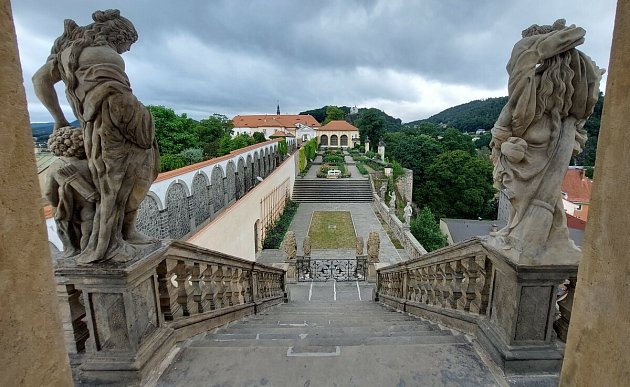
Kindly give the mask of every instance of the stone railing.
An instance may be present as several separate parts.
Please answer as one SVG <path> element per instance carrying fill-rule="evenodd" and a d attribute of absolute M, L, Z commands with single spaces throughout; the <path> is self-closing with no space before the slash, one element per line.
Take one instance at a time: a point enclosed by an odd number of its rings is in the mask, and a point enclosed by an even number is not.
<path fill-rule="evenodd" d="M 255 313 L 267 307 L 283 302 L 285 297 L 284 270 L 270 267 L 177 241 L 169 241 L 139 260 L 124 264 L 109 263 L 78 267 L 72 260 L 58 260 L 55 270 L 55 275 L 66 344 L 76 380 L 86 383 L 115 383 L 122 381 L 129 385 L 139 384 L 151 369 L 163 359 L 176 342 Z"/>
<path fill-rule="evenodd" d="M 543 265 L 531 266 L 515 264 L 502 253 L 487 246 L 482 238 L 475 238 L 426 254 L 421 257 L 383 268 L 378 269 L 377 300 L 403 311 L 430 319 L 477 336 L 481 343 L 506 372 L 532 370 L 547 372 L 557 370 L 562 360 L 562 352 L 555 344 L 554 321 L 558 331 L 566 330 L 570 316 L 570 308 L 577 269 L 577 265 Z M 567 297 L 559 302 L 561 316 L 556 323 L 557 311 L 556 303 L 558 287 L 570 277 Z"/>
<path fill-rule="evenodd" d="M 411 232 L 409 226 L 404 225 L 392 210 L 391 212 L 388 206 L 379 195 L 376 191 L 372 177 L 370 176 L 374 200 L 373 205 L 380 215 L 384 222 L 388 224 L 393 234 L 400 242 L 405 251 L 411 259 L 415 259 L 420 258 L 427 253 L 426 249 L 418 242 Z"/>
<path fill-rule="evenodd" d="M 432 253 L 423 255 L 421 259 L 414 259 L 378 270 L 378 295 L 380 300 L 397 308 L 411 313 L 418 312 L 418 309 L 423 309 L 430 313 L 432 318 L 434 313 L 444 315 L 439 320 L 467 331 L 473 331 L 472 324 L 476 325 L 479 316 L 487 313 L 492 271 L 492 263 L 486 251 L 478 240 L 471 240 L 460 244 L 447 247 Z"/>

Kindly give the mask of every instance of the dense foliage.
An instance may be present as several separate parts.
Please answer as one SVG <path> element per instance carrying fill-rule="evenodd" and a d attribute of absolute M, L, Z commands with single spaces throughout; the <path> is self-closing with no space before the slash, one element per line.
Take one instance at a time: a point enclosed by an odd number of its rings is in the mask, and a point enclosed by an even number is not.
<path fill-rule="evenodd" d="M 299 203 L 288 200 L 282 214 L 270 229 L 267 230 L 266 236 L 263 242 L 263 249 L 278 249 L 280 246 L 284 237 L 299 206 Z"/>
<path fill-rule="evenodd" d="M 324 106 L 324 107 L 301 112 L 298 114 L 311 114 L 318 122 L 322 123 L 326 122 L 328 110 L 329 107 L 333 107 L 342 111 L 344 115 L 342 118 L 333 118 L 336 119 L 344 119 L 355 126 L 357 126 L 357 121 L 368 111 L 373 110 L 377 111 L 379 116 L 383 118 L 384 122 L 384 131 L 397 131 L 401 129 L 402 121 L 398 118 L 393 117 L 378 109 L 370 108 L 359 108 L 357 114 L 350 114 L 350 107 L 344 106 L 339 107 L 335 106 Z"/>
<path fill-rule="evenodd" d="M 449 108 L 424 120 L 410 122 L 405 124 L 405 127 L 413 128 L 424 122 L 436 124 L 444 124 L 450 127 L 453 127 L 463 132 L 474 132 L 479 129 L 490 129 L 494 124 L 500 112 L 507 101 L 509 97 L 498 97 L 472 101 L 467 103 Z"/>
<path fill-rule="evenodd" d="M 424 207 L 417 216 L 416 218 L 411 220 L 410 225 L 410 231 L 422 246 L 429 252 L 438 249 L 447 245 L 447 237 L 442 233 L 438 224 L 432 212 L 428 207 Z"/>

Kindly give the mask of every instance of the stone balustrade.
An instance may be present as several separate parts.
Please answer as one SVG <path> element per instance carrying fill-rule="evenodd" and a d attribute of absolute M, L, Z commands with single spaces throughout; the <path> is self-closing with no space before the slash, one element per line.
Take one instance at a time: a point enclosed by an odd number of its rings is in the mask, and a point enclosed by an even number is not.
<path fill-rule="evenodd" d="M 116 383 L 120 381 L 131 384 L 140 383 L 149 371 L 164 358 L 176 342 L 255 313 L 267 307 L 283 302 L 285 295 L 285 271 L 177 241 L 168 241 L 154 251 L 148 251 L 145 257 L 125 264 L 107 263 L 85 266 L 77 266 L 72 259 L 61 259 L 56 262 L 55 273 L 66 345 L 77 381 L 88 383 Z"/>
<path fill-rule="evenodd" d="M 486 245 L 483 238 L 475 238 L 434 251 L 419 258 L 378 269 L 377 300 L 406 312 L 440 322 L 448 326 L 476 335 L 481 343 L 506 372 L 554 371 L 558 369 L 562 360 L 562 349 L 555 345 L 554 323 L 561 339 L 565 337 L 568 326 L 577 270 L 577 265 L 543 265 L 531 266 L 515 264 L 498 251 Z M 568 277 L 567 296 L 558 302 L 560 317 L 556 322 L 558 311 L 556 304 L 558 288 Z"/>

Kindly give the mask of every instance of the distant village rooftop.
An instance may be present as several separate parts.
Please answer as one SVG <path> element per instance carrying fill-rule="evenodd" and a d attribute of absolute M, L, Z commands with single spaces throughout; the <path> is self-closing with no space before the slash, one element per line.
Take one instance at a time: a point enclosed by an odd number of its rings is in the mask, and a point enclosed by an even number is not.
<path fill-rule="evenodd" d="M 267 127 L 274 127 L 295 128 L 297 124 L 301 124 L 312 127 L 317 128 L 321 126 L 319 122 L 311 115 L 268 115 L 238 115 L 233 118 L 232 121 L 235 128 L 241 128 L 246 127 L 250 128 Z"/>

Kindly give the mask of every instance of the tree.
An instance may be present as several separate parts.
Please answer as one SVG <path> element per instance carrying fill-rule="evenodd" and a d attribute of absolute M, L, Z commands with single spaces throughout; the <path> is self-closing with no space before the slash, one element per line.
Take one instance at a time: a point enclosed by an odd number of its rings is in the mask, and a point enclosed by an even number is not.
<path fill-rule="evenodd" d="M 180 156 L 184 158 L 187 162 L 188 165 L 196 163 L 203 161 L 203 150 L 200 148 L 187 148 L 180 153 Z"/>
<path fill-rule="evenodd" d="M 373 107 L 362 112 L 356 123 L 360 134 L 361 142 L 365 142 L 366 135 L 372 144 L 376 145 L 384 134 L 385 120 L 382 116 L 383 112 Z"/>
<path fill-rule="evenodd" d="M 474 219 L 492 216 L 492 210 L 491 201 L 496 192 L 492 184 L 492 176 L 493 166 L 489 160 L 474 156 L 462 150 L 456 150 L 443 153 L 437 157 L 433 163 L 426 169 L 426 182 L 420 188 L 419 192 L 420 202 L 428 206 L 437 217 L 463 218 Z"/>
<path fill-rule="evenodd" d="M 446 246 L 447 242 L 447 237 L 442 233 L 434 215 L 428 207 L 424 207 L 420 212 L 416 218 L 411 220 L 410 225 L 410 231 L 422 246 L 429 252 L 440 248 Z"/>
<path fill-rule="evenodd" d="M 326 117 L 323 123 L 323 125 L 324 125 L 334 120 L 344 120 L 345 116 L 345 112 L 343 110 L 336 106 L 327 106 L 326 111 Z"/>
<path fill-rule="evenodd" d="M 460 132 L 456 129 L 452 128 L 449 128 L 443 133 L 441 141 L 445 151 L 449 151 L 462 150 L 467 152 L 474 156 L 475 153 L 475 146 L 472 140 L 472 137 L 467 135 Z"/>
<path fill-rule="evenodd" d="M 267 140 L 265 137 L 264 133 L 260 132 L 254 132 L 252 136 L 256 143 L 261 143 L 266 141 Z"/>
<path fill-rule="evenodd" d="M 193 128 L 196 121 L 187 117 L 185 113 L 179 116 L 172 109 L 161 106 L 154 106 L 150 105 L 146 107 L 150 110 L 154 120 L 156 138 L 158 143 L 161 155 L 177 155 L 185 149 L 198 147 L 197 137 L 194 132 Z"/>
<path fill-rule="evenodd" d="M 225 116 L 220 114 L 213 114 L 213 115 L 196 123 L 194 130 L 200 148 L 202 148 L 206 157 L 210 158 L 218 156 L 219 140 L 226 135 L 231 135 L 233 127 L 232 121 Z"/>

